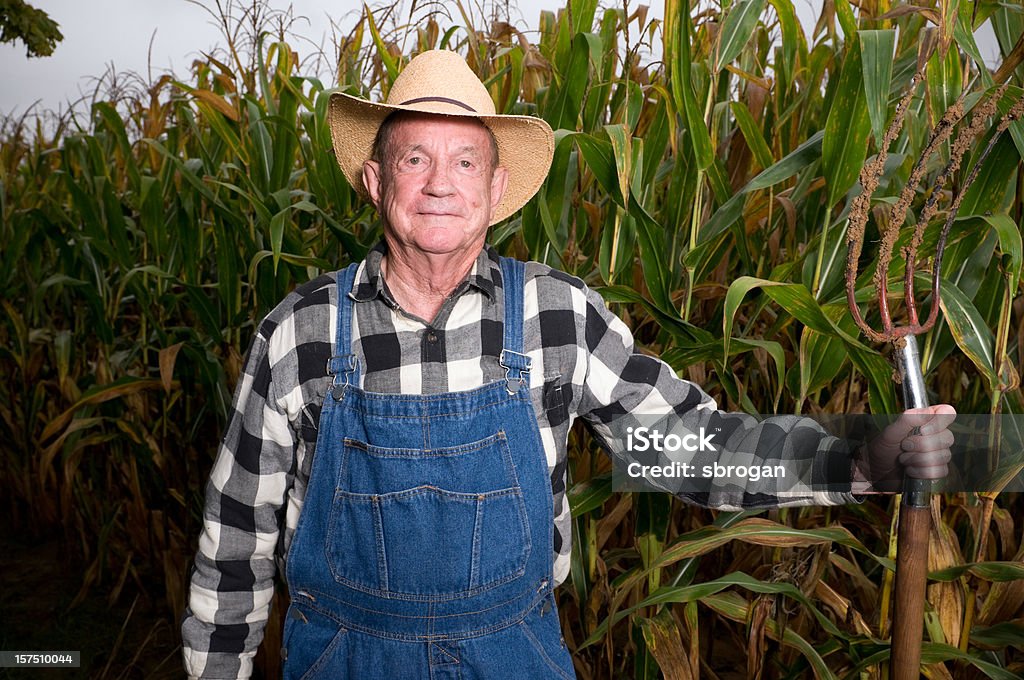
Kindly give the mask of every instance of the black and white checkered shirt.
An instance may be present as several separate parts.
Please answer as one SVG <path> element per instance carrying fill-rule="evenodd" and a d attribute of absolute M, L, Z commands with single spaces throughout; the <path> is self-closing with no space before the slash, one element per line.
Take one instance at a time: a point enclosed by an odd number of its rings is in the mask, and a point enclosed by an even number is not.
<path fill-rule="evenodd" d="M 260 324 L 235 394 L 232 416 L 207 488 L 204 529 L 200 539 L 182 637 L 189 675 L 216 678 L 248 677 L 271 603 L 274 574 L 282 565 L 300 516 L 315 447 L 321 403 L 331 381 L 324 368 L 333 352 L 338 294 L 335 275 L 324 275 L 296 289 Z M 608 310 L 602 298 L 576 278 L 537 263 L 527 263 L 524 306 L 524 351 L 532 358 L 531 395 L 546 456 L 554 500 L 554 577 L 560 584 L 569 574 L 571 521 L 566 491 L 567 432 L 577 416 L 583 418 L 601 440 L 613 447 L 618 440 L 611 424 L 622 414 L 675 414 L 688 430 L 713 429 L 724 442 L 746 442 L 736 449 L 752 452 L 730 462 L 785 462 L 789 469 L 803 469 L 807 478 L 850 479 L 850 461 L 845 449 L 811 422 L 793 416 L 758 424 L 749 416 L 719 412 L 714 401 L 693 383 L 678 378 L 664 362 L 635 351 L 630 330 Z M 353 351 L 362 360 L 362 387 L 367 391 L 421 395 L 472 389 L 505 377 L 497 359 L 502 347 L 504 306 L 498 257 L 490 247 L 482 251 L 468 277 L 445 302 L 431 324 L 404 313 L 390 295 L 379 271 L 384 246 L 377 246 L 360 267 L 350 296 L 354 300 Z M 689 501 L 722 508 L 846 503 L 853 500 L 849 493 L 790 488 L 780 492 L 768 478 L 755 488 L 708 494 L 680 494 Z"/>

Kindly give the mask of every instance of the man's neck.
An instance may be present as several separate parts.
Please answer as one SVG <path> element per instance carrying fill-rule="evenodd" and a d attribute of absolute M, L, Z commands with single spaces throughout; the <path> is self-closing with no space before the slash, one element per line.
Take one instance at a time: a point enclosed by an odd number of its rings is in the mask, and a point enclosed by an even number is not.
<path fill-rule="evenodd" d="M 480 250 L 474 249 L 457 253 L 438 255 L 407 251 L 389 244 L 388 250 L 381 262 L 381 272 L 391 294 L 404 311 L 427 321 L 432 321 L 437 315 L 446 300 L 465 279 L 478 257 Z"/>

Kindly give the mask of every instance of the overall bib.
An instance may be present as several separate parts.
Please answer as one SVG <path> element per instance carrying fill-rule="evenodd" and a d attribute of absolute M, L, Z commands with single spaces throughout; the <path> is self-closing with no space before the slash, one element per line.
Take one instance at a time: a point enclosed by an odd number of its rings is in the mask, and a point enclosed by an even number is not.
<path fill-rule="evenodd" d="M 551 484 L 529 392 L 529 358 L 522 353 L 524 264 L 501 259 L 505 309 L 503 350 L 499 359 L 506 378 L 473 390 L 425 396 L 371 393 L 359 388 L 359 362 L 351 352 L 352 290 L 356 264 L 338 273 L 338 322 L 334 356 L 327 367 L 334 381 L 325 398 L 306 499 L 288 555 L 286 571 L 291 601 L 284 628 L 284 677 L 288 680 L 319 678 L 338 680 L 482 680 L 575 678 L 571 659 L 562 639 L 552 588 L 553 528 Z"/>

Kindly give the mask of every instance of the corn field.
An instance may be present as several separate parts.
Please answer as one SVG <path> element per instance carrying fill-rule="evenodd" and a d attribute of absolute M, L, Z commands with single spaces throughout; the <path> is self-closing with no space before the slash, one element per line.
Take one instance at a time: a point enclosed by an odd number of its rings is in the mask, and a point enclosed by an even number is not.
<path fill-rule="evenodd" d="M 249 341 L 259 320 L 297 284 L 361 258 L 382 234 L 371 207 L 358 199 L 335 163 L 324 112 L 332 90 L 381 100 L 404 63 L 424 49 L 449 48 L 462 53 L 490 90 L 499 112 L 541 116 L 557 133 L 550 178 L 520 214 L 493 228 L 490 239 L 500 252 L 549 263 L 597 287 L 643 345 L 714 396 L 722 408 L 768 414 L 896 413 L 901 409 L 887 347 L 858 337 L 843 290 L 847 231 L 861 168 L 875 158 L 899 100 L 912 91 L 903 126 L 877 173 L 857 293 L 867 310 L 880 233 L 919 159 L 925 158 L 910 215 L 934 197 L 937 208 L 923 227 L 922 253 L 932 252 L 940 228 L 991 132 L 985 132 L 945 183 L 936 183 L 955 150 L 947 140 L 926 156 L 929 132 L 960 97 L 967 112 L 1006 83 L 988 131 L 1024 92 L 1024 11 L 1018 3 L 992 0 L 828 0 L 813 29 L 798 22 L 794 0 L 665 0 L 661 21 L 639 3 L 600 8 L 596 0 L 576 0 L 539 16 L 539 30 L 525 33 L 508 22 L 500 4 L 430 3 L 365 8 L 353 31 L 339 38 L 326 73 L 313 74 L 287 33 L 257 20 L 259 5 L 225 8 L 226 48 L 126 95 L 98 97 L 87 112 L 48 126 L 28 118 L 6 121 L 0 135 L 0 502 L 7 524 L 38 536 L 57 531 L 81 564 L 81 596 L 99 592 L 112 603 L 137 594 L 161 603 L 174 627 L 184 608 L 206 481 Z M 582 429 L 570 441 L 569 494 L 575 523 L 571 577 L 557 592 L 566 637 L 580 678 L 883 678 L 889 653 L 896 498 L 882 495 L 860 505 L 734 513 L 692 508 L 666 495 L 613 493 L 609 460 Z M 930 397 L 968 414 L 1024 414 L 1019 372 L 1024 362 L 1024 204 L 1024 124 L 1017 122 L 996 143 L 963 196 L 942 265 L 942 320 L 919 340 Z M 922 668 L 929 679 L 1024 677 L 1024 503 L 1015 493 L 948 493 L 934 499 Z M 278 603 L 258 663 L 264 677 L 277 677 Z M 974 37 L 984 24 L 997 36 L 1000 65 L 986 67 Z M 899 294 L 903 270 L 894 264 L 886 270 Z"/>

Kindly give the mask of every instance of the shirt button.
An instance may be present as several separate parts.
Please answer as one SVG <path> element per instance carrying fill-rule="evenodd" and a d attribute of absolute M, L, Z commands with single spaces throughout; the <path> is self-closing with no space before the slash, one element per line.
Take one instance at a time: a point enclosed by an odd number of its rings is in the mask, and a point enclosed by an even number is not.
<path fill-rule="evenodd" d="M 435 332 L 431 331 L 427 333 L 427 341 L 430 343 L 436 343 L 438 339 L 438 337 Z"/>

